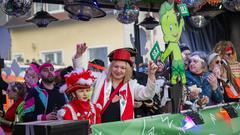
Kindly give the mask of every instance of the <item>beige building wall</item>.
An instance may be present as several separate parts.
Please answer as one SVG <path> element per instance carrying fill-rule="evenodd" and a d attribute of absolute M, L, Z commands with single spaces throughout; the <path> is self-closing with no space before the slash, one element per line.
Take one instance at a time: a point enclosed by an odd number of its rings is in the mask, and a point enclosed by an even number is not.
<path fill-rule="evenodd" d="M 41 58 L 41 52 L 54 51 L 63 50 L 63 61 L 65 65 L 72 65 L 71 58 L 75 51 L 75 43 L 86 42 L 89 48 L 98 47 L 108 47 L 108 53 L 113 50 L 120 47 L 124 47 L 124 33 L 123 24 L 119 23 L 116 19 L 116 17 L 112 15 L 105 16 L 107 17 L 97 19 L 93 19 L 87 22 L 70 20 L 60 22 L 56 22 L 51 24 L 46 28 L 39 28 L 35 26 L 30 26 L 15 28 L 10 29 L 12 44 L 11 50 L 12 58 L 17 54 L 21 54 L 26 62 L 27 58 L 31 61 L 33 58 L 37 60 Z M 84 58 L 84 62 L 87 62 L 88 57 L 87 54 Z"/>

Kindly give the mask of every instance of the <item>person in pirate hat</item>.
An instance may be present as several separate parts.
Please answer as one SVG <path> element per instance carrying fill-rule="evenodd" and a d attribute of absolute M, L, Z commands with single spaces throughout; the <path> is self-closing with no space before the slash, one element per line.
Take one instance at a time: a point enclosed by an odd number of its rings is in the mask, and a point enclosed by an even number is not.
<path fill-rule="evenodd" d="M 148 66 L 149 66 L 148 77 L 148 81 L 146 86 L 140 85 L 137 81 L 132 79 L 132 68 L 133 62 L 131 59 L 131 54 L 127 50 L 123 49 L 117 49 L 112 52 L 112 56 L 108 58 L 111 62 L 109 68 L 107 72 L 103 72 L 100 76 L 98 76 L 95 82 L 93 93 L 91 100 L 91 102 L 97 105 L 102 107 L 101 112 L 101 123 L 125 120 L 134 119 L 134 99 L 141 100 L 145 100 L 150 99 L 154 96 L 155 92 L 155 73 L 158 67 L 154 63 L 150 62 Z M 85 43 L 77 44 L 76 54 L 73 60 L 73 64 L 75 67 L 81 65 L 81 59 L 82 54 L 86 51 L 87 47 Z"/>
<path fill-rule="evenodd" d="M 111 58 L 112 58 L 115 51 L 122 50 L 122 49 L 127 50 L 130 54 L 131 57 L 136 57 L 137 53 L 137 50 L 134 48 L 127 47 L 123 48 L 120 48 L 113 51 L 108 54 L 108 56 L 110 59 L 111 62 Z"/>
<path fill-rule="evenodd" d="M 99 59 L 95 59 L 93 60 L 88 62 L 88 70 L 96 71 L 97 72 L 101 72 L 105 70 L 105 66 L 104 61 L 103 61 Z"/>
<path fill-rule="evenodd" d="M 97 116 L 96 112 L 99 112 L 100 109 L 99 109 L 94 105 L 90 103 L 91 91 L 92 84 L 94 83 L 94 79 L 95 79 L 90 70 L 86 70 L 82 69 L 81 70 L 73 71 L 70 73 L 65 75 L 65 78 L 66 84 L 61 87 L 59 91 L 64 92 L 72 95 L 72 100 L 61 109 L 58 112 L 58 119 L 69 120 L 89 120 L 90 124 L 93 124 L 97 122 Z"/>

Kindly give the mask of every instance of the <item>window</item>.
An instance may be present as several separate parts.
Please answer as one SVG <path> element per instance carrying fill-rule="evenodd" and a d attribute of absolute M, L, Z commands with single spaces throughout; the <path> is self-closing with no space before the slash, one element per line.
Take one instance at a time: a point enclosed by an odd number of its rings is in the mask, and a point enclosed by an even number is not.
<path fill-rule="evenodd" d="M 106 68 L 108 64 L 107 51 L 107 47 L 101 47 L 97 48 L 90 48 L 88 49 L 89 53 L 89 60 L 91 61 L 95 59 L 99 59 L 104 61 L 104 63 Z"/>
<path fill-rule="evenodd" d="M 4 25 L 8 21 L 7 15 L 2 12 L 0 12 L 0 25 Z M 0 0 L 1 1 L 1 0 Z M 0 3 L 1 3 L 1 2 Z"/>
<path fill-rule="evenodd" d="M 23 54 L 15 54 L 14 56 L 13 54 L 13 59 L 14 59 L 18 62 L 24 62 Z"/>
<path fill-rule="evenodd" d="M 51 13 L 63 12 L 64 10 L 63 11 L 63 6 L 58 4 L 47 4 L 47 11 Z"/>
<path fill-rule="evenodd" d="M 50 13 L 55 13 L 64 12 L 63 5 L 55 4 L 43 4 L 43 9 Z M 35 13 L 41 10 L 42 6 L 42 4 L 40 3 L 36 3 L 35 6 Z"/>
<path fill-rule="evenodd" d="M 44 62 L 50 62 L 56 65 L 63 65 L 63 55 L 62 51 L 54 51 L 52 52 L 45 52 L 41 53 L 41 55 L 43 59 Z"/>

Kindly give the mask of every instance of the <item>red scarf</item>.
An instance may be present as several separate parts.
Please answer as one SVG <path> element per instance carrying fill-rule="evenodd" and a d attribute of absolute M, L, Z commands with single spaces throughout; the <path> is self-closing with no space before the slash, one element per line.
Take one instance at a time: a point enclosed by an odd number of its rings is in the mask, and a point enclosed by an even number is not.
<path fill-rule="evenodd" d="M 15 120 L 15 116 L 17 108 L 19 105 L 23 100 L 22 96 L 21 98 L 20 96 L 8 110 L 5 115 L 5 119 L 9 121 L 13 121 L 12 122 Z M 5 132 L 11 132 L 11 128 L 7 127 L 3 125 L 2 126 Z"/>
<path fill-rule="evenodd" d="M 127 90 L 122 90 L 120 89 L 119 93 L 126 101 L 126 107 L 125 107 L 121 116 L 121 120 L 126 120 L 133 119 L 134 117 L 134 109 L 133 105 L 132 96 L 130 89 L 129 83 L 127 83 Z M 103 84 L 103 85 L 99 94 L 98 101 L 97 99 L 97 104 L 100 104 L 103 108 L 104 102 L 104 94 L 105 88 L 104 90 L 105 86 L 105 80 Z M 126 94 L 127 92 L 127 96 Z"/>
<path fill-rule="evenodd" d="M 90 101 L 88 100 L 86 101 L 74 100 L 70 103 L 73 104 L 75 104 L 73 105 L 77 107 L 75 108 L 79 111 L 78 112 L 82 113 L 86 111 L 90 111 L 91 110 L 90 107 Z"/>
<path fill-rule="evenodd" d="M 75 113 L 79 113 L 81 114 L 80 118 L 81 116 L 81 119 L 88 119 L 90 118 L 90 114 L 89 116 L 88 114 L 91 113 L 90 101 L 88 100 L 86 101 L 74 100 L 69 104 L 72 106 L 76 109 L 77 112 Z M 84 113 L 87 112 L 89 113 L 87 114 L 86 114 Z"/>
<path fill-rule="evenodd" d="M 130 89 L 129 83 L 128 82 L 127 93 L 127 100 L 126 98 L 127 101 L 126 106 L 123 113 L 121 117 L 121 120 L 127 120 L 135 118 L 134 117 L 134 109 L 133 105 L 132 96 Z"/>

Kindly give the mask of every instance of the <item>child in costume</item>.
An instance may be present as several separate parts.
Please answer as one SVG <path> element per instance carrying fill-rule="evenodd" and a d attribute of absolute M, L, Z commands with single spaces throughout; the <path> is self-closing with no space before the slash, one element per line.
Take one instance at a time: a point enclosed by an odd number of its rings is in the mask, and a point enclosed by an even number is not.
<path fill-rule="evenodd" d="M 59 91 L 64 92 L 69 94 L 73 97 L 71 101 L 58 111 L 58 117 L 59 119 L 68 120 L 89 120 L 90 124 L 98 123 L 100 114 L 100 110 L 97 106 L 90 103 L 91 90 L 91 86 L 93 85 L 95 79 L 90 70 L 87 71 L 83 69 L 79 69 L 81 70 L 73 71 L 65 76 L 65 78 L 66 84 L 61 87 Z"/>

